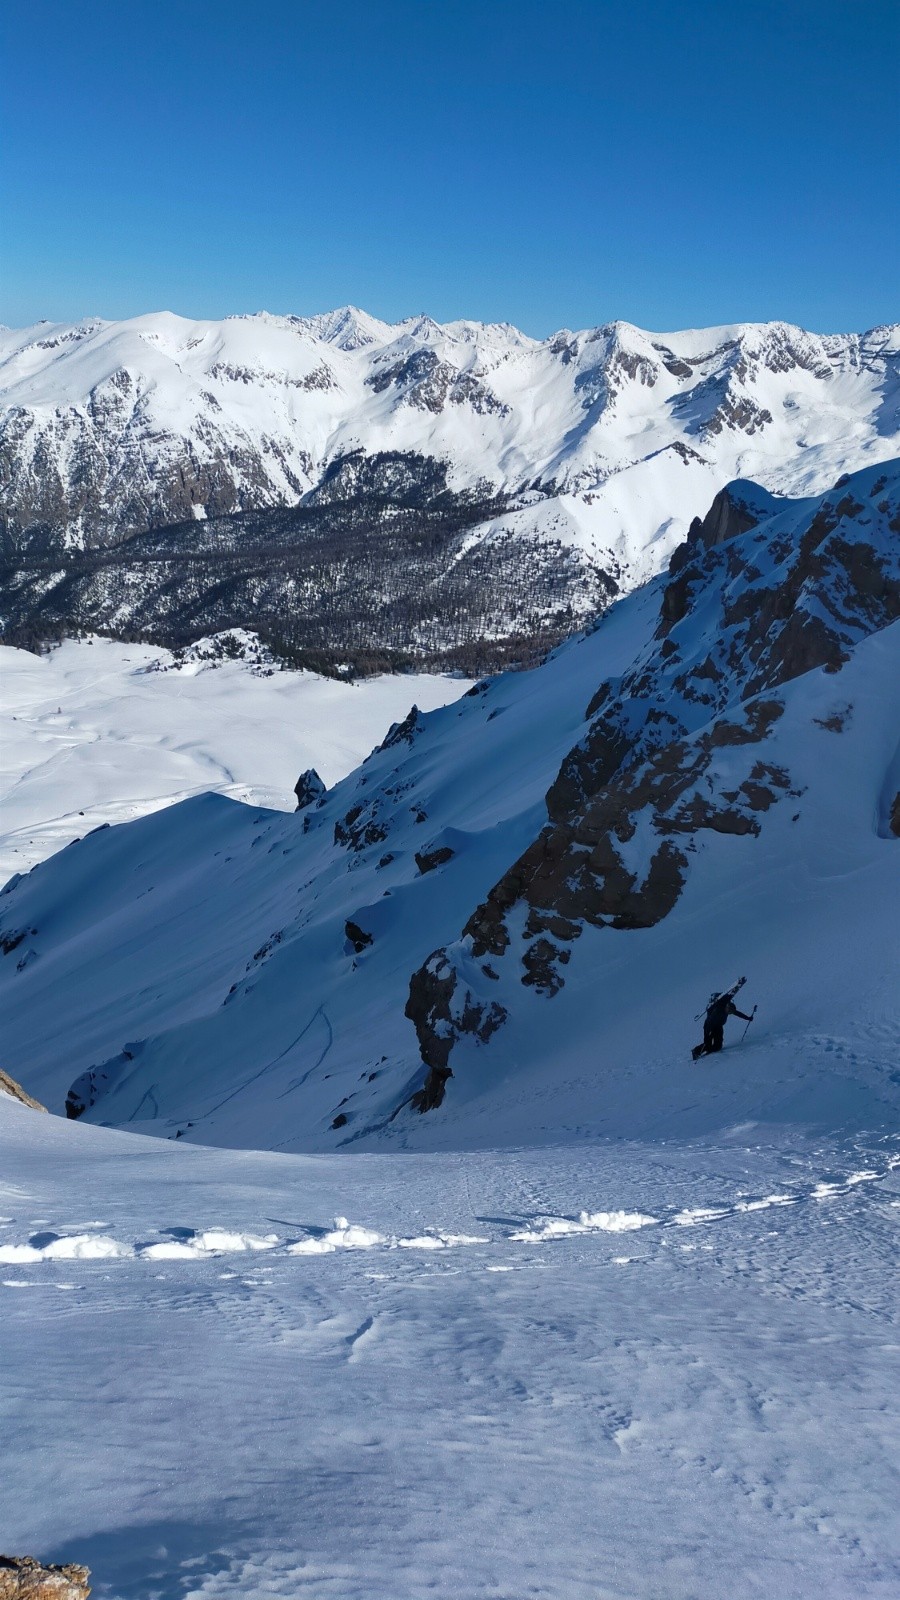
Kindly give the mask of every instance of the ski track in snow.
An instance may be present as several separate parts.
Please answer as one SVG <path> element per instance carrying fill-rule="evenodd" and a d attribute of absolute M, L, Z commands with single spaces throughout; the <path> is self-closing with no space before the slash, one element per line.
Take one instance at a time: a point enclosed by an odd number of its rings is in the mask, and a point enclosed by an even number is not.
<path fill-rule="evenodd" d="M 215 1227 L 196 1230 L 185 1228 L 163 1230 L 169 1236 L 153 1241 L 123 1242 L 112 1237 L 83 1232 L 72 1234 L 38 1233 L 19 1243 L 0 1242 L 0 1263 L 26 1264 L 60 1260 L 108 1260 L 138 1257 L 147 1261 L 172 1260 L 200 1261 L 236 1253 L 273 1252 L 295 1257 L 331 1254 L 343 1250 L 438 1250 L 503 1243 L 535 1245 L 590 1235 L 628 1233 L 647 1229 L 696 1228 L 773 1209 L 835 1200 L 853 1194 L 860 1186 L 885 1181 L 900 1164 L 900 1155 L 890 1157 L 881 1169 L 861 1168 L 838 1180 L 820 1180 L 807 1188 L 736 1200 L 731 1204 L 682 1208 L 667 1216 L 658 1217 L 637 1211 L 581 1211 L 577 1217 L 537 1216 L 529 1226 L 491 1235 L 454 1233 L 432 1225 L 412 1236 L 386 1234 L 336 1215 L 331 1228 L 311 1229 L 297 1239 L 286 1239 L 274 1233 L 241 1232 Z M 0 1227 L 10 1227 L 15 1219 L 0 1219 Z"/>

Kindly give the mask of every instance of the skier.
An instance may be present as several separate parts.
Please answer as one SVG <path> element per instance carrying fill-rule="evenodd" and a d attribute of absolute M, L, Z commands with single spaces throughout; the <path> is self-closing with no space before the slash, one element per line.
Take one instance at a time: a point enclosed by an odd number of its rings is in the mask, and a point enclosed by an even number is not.
<path fill-rule="evenodd" d="M 705 1014 L 703 1043 L 692 1050 L 692 1059 L 695 1061 L 704 1055 L 718 1052 L 722 1050 L 724 1026 L 730 1016 L 736 1016 L 749 1023 L 755 1013 L 747 1014 L 740 1011 L 734 1004 L 734 997 L 746 980 L 742 978 L 730 991 L 712 995 Z"/>

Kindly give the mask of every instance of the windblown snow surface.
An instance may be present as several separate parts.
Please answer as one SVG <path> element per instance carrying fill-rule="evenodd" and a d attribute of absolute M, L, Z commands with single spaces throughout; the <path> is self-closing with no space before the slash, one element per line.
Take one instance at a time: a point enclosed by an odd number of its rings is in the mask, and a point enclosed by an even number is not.
<path fill-rule="evenodd" d="M 896 1252 L 900 1202 L 900 1016 L 898 1006 L 900 623 L 885 621 L 896 601 L 897 474 L 868 470 L 820 501 L 764 507 L 758 527 L 628 597 L 533 673 L 506 676 L 404 728 L 320 803 L 293 817 L 208 795 L 91 836 L 41 864 L 0 897 L 6 1068 L 57 1112 L 76 1083 L 86 1111 L 72 1124 L 0 1100 L 0 1351 L 4 1545 L 52 1560 L 85 1559 L 103 1600 L 211 1600 L 263 1596 L 373 1600 L 892 1600 L 900 1588 Z M 564 984 L 550 996 L 523 982 L 524 907 L 508 896 L 509 946 L 485 961 L 462 927 L 547 828 L 547 792 L 570 753 L 596 754 L 597 717 L 631 716 L 635 740 L 662 725 L 673 718 L 676 775 L 697 774 L 670 807 L 638 805 L 617 839 L 640 884 L 664 828 L 679 824 L 685 879 L 673 906 L 651 926 L 592 923 L 589 879 L 577 934 L 557 933 Z M 443 1104 L 421 1116 L 407 1104 L 425 1072 L 404 1007 L 412 974 L 436 952 L 437 972 L 458 971 L 476 998 L 450 1015 L 460 1030 Z M 722 1056 L 690 1063 L 707 994 L 743 973 L 742 1009 L 760 1006 L 747 1035 L 732 1021 Z M 483 992 L 500 994 L 507 1017 L 486 1040 L 462 1027 Z"/>
<path fill-rule="evenodd" d="M 97 638 L 65 641 L 42 656 L 0 645 L 0 881 L 24 870 L 98 826 L 130 820 L 196 793 L 217 792 L 252 805 L 294 811 L 293 785 L 301 772 L 314 765 L 328 786 L 346 776 L 414 702 L 429 711 L 464 693 L 469 681 L 429 675 L 389 676 L 349 683 L 291 670 L 272 672 L 247 660 L 209 660 L 201 640 L 177 658 L 167 650 Z M 253 635 L 247 635 L 248 654 L 254 649 Z"/>
<path fill-rule="evenodd" d="M 194 1148 L 47 1118 L 0 1097 L 0 1345 L 2 1349 L 3 1537 L 7 1547 L 91 1564 L 95 1595 L 118 1600 L 309 1596 L 311 1600 L 516 1600 L 525 1595 L 563 1600 L 889 1600 L 898 1590 L 895 1244 L 900 1205 L 897 1144 L 879 1135 L 838 1140 L 744 1125 L 718 1130 L 715 1140 L 587 1141 L 514 1151 L 308 1157 Z M 731 1080 L 748 1069 L 726 1061 L 714 1069 Z M 673 1057 L 669 1073 L 687 1088 L 688 1070 Z"/>

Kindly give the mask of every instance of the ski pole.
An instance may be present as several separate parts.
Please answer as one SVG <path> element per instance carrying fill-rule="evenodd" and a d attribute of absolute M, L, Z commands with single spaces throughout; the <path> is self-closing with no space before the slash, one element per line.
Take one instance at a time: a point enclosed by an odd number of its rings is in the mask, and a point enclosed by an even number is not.
<path fill-rule="evenodd" d="M 743 1043 L 750 1025 L 756 1014 L 757 1007 L 755 1004 L 748 1020 L 741 1038 L 741 1042 Z"/>

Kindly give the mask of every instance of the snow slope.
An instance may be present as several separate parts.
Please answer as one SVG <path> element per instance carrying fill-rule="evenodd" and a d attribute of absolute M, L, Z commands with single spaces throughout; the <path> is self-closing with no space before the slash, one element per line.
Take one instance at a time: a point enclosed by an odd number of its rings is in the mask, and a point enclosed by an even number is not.
<path fill-rule="evenodd" d="M 5 1545 L 49 1559 L 88 1561 L 98 1600 L 227 1600 L 261 1595 L 355 1600 L 892 1600 L 900 1583 L 896 1406 L 896 1251 L 900 1180 L 897 986 L 900 786 L 900 476 L 867 469 L 823 497 L 780 506 L 753 485 L 737 484 L 661 575 L 532 672 L 480 684 L 458 702 L 403 722 L 362 766 L 296 816 L 204 794 L 71 844 L 0 894 L 5 1066 L 58 1112 L 70 1087 L 87 1107 L 78 1122 L 35 1113 L 0 1093 L 0 1397 Z M 694 1011 L 741 971 L 759 1011 L 743 1044 L 693 1067 Z M 445 1049 L 452 1068 L 441 1103 L 421 1116 L 409 1106 Z M 484 1029 L 493 995 L 505 1012 Z"/>
<path fill-rule="evenodd" d="M 460 702 L 405 724 L 357 771 L 301 816 L 282 816 L 209 795 L 86 839 L 38 867 L 0 899 L 7 1069 L 57 1111 L 70 1091 L 90 1119 L 208 1143 L 299 1150 L 350 1146 L 468 1148 L 602 1133 L 629 1137 L 696 1136 L 746 1121 L 863 1129 L 897 1124 L 897 900 L 900 866 L 895 826 L 900 710 L 896 472 L 867 470 L 824 497 L 784 505 L 741 485 L 734 505 L 755 506 L 756 526 L 719 542 L 703 528 L 667 574 L 613 607 L 591 633 L 562 647 L 539 669 L 482 684 Z M 694 1070 L 688 1056 L 707 994 L 743 973 L 760 1013 L 739 1056 Z M 408 1101 L 451 1065 L 444 1103 L 421 1117 Z"/>
<path fill-rule="evenodd" d="M 193 794 L 214 791 L 253 805 L 294 811 L 294 785 L 301 772 L 314 766 L 328 787 L 347 775 L 394 722 L 403 718 L 414 703 L 429 711 L 466 692 L 468 681 L 427 675 L 382 677 L 351 684 L 296 671 L 268 672 L 246 660 L 204 661 L 204 642 L 177 658 L 169 651 L 96 637 L 89 642 L 70 640 L 42 655 L 0 646 L 0 881 L 25 870 L 94 828 L 140 816 Z"/>
<path fill-rule="evenodd" d="M 224 512 L 295 504 L 336 461 L 353 451 L 418 453 L 450 463 L 457 489 L 488 483 L 514 497 L 534 490 L 523 525 L 529 532 L 551 530 L 630 585 L 659 570 L 694 516 L 728 480 L 743 475 L 785 494 L 823 492 L 839 474 L 897 454 L 900 344 L 896 327 L 844 335 L 817 335 L 777 321 L 657 335 L 621 322 L 535 341 L 508 325 L 438 324 L 423 316 L 388 325 L 352 308 L 317 317 L 238 316 L 221 321 L 191 321 L 163 312 L 114 323 L 48 324 L 0 333 L 0 394 L 5 524 L 12 546 L 50 536 L 59 545 L 103 544 L 151 526 Z"/>
<path fill-rule="evenodd" d="M 9 1547 L 89 1563 L 97 1600 L 219 1600 L 260 1595 L 348 1600 L 560 1600 L 810 1600 L 890 1600 L 900 1580 L 895 1417 L 896 1298 L 891 1272 L 900 1202 L 897 1143 L 733 1134 L 718 1145 L 602 1143 L 461 1155 L 295 1157 L 170 1145 L 38 1115 L 0 1097 L 0 1319 L 3 1331 L 4 1540 Z"/>

